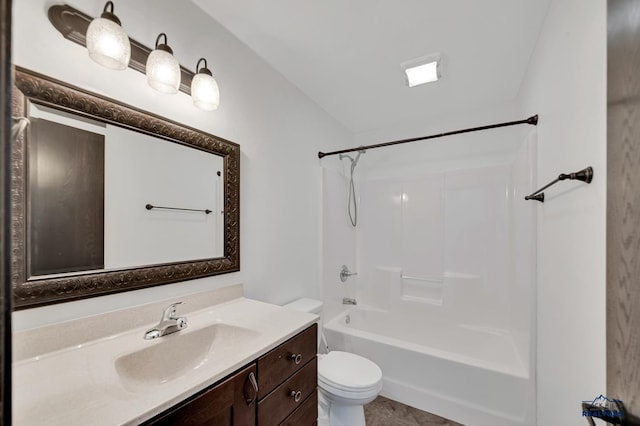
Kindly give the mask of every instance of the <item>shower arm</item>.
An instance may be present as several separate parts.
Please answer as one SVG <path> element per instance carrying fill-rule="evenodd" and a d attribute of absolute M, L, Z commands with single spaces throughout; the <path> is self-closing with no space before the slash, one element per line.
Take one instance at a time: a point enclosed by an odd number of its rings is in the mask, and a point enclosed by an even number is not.
<path fill-rule="evenodd" d="M 578 180 L 590 184 L 593 178 L 593 168 L 590 166 L 586 168 L 577 172 L 566 174 L 560 174 L 558 178 L 539 189 L 529 195 L 524 197 L 525 200 L 535 200 L 540 202 L 544 202 L 545 197 L 543 191 L 553 185 L 560 181 L 565 180 Z"/>

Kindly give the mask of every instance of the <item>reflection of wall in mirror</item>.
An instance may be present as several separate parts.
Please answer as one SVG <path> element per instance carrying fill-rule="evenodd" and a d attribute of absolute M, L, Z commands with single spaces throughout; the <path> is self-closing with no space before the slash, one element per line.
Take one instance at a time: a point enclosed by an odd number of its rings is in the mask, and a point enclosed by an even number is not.
<path fill-rule="evenodd" d="M 107 124 L 106 135 L 105 166 L 105 268 L 109 269 L 199 259 L 222 257 L 223 251 L 222 177 L 217 175 L 224 165 L 221 157 L 147 135 Z M 147 210 L 145 204 L 192 209 L 210 209 L 213 213 L 163 210 L 159 209 Z"/>

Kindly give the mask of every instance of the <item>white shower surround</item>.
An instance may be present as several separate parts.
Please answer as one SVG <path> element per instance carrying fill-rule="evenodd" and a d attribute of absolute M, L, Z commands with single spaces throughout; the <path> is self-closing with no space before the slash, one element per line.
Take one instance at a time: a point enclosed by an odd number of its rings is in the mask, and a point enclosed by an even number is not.
<path fill-rule="evenodd" d="M 330 169 L 336 164 L 325 162 L 323 185 L 323 276 L 327 339 L 332 350 L 347 350 L 364 356 L 380 364 L 384 379 L 382 395 L 468 425 L 535 425 L 535 204 L 522 200 L 535 186 L 536 133 L 529 128 L 455 139 L 439 147 L 439 155 L 425 156 L 431 148 L 416 147 L 402 153 L 404 162 L 371 150 L 361 160 L 361 164 L 370 164 L 358 173 L 359 223 L 355 230 L 349 226 L 346 217 L 346 183 L 343 172 Z M 336 272 L 343 263 L 360 274 L 343 285 L 338 281 Z M 485 142 L 485 147 L 467 156 L 464 147 L 470 140 L 477 146 Z M 355 297 L 359 305 L 347 310 L 341 303 L 342 297 Z M 487 142 L 497 136 L 504 140 L 500 142 Z"/>

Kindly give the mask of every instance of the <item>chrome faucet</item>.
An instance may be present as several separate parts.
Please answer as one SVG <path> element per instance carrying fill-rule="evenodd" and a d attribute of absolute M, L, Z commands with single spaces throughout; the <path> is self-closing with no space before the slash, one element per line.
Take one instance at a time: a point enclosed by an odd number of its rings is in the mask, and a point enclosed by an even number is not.
<path fill-rule="evenodd" d="M 147 331 L 144 335 L 144 339 L 150 340 L 170 334 L 174 333 L 183 329 L 187 328 L 187 321 L 186 317 L 176 317 L 176 306 L 184 302 L 177 302 L 168 306 L 164 311 L 159 324 Z"/>

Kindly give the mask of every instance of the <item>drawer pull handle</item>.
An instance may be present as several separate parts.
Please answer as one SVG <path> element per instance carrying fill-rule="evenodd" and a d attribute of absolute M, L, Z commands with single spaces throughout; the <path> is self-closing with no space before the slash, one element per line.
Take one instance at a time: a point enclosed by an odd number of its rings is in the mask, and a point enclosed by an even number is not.
<path fill-rule="evenodd" d="M 295 402 L 299 402 L 302 396 L 302 395 L 301 391 L 296 391 L 292 390 L 290 393 L 290 396 L 293 397 L 293 398 Z"/>
<path fill-rule="evenodd" d="M 247 394 L 246 387 L 245 390 L 245 400 L 248 406 L 249 405 L 257 398 L 258 392 L 258 386 L 254 372 L 250 372 L 249 376 L 248 374 L 247 380 L 250 384 L 253 391 L 253 396 L 249 397 Z"/>
<path fill-rule="evenodd" d="M 294 361 L 296 365 L 300 364 L 300 363 L 302 359 L 302 354 L 291 354 L 290 357 L 290 359 Z"/>

